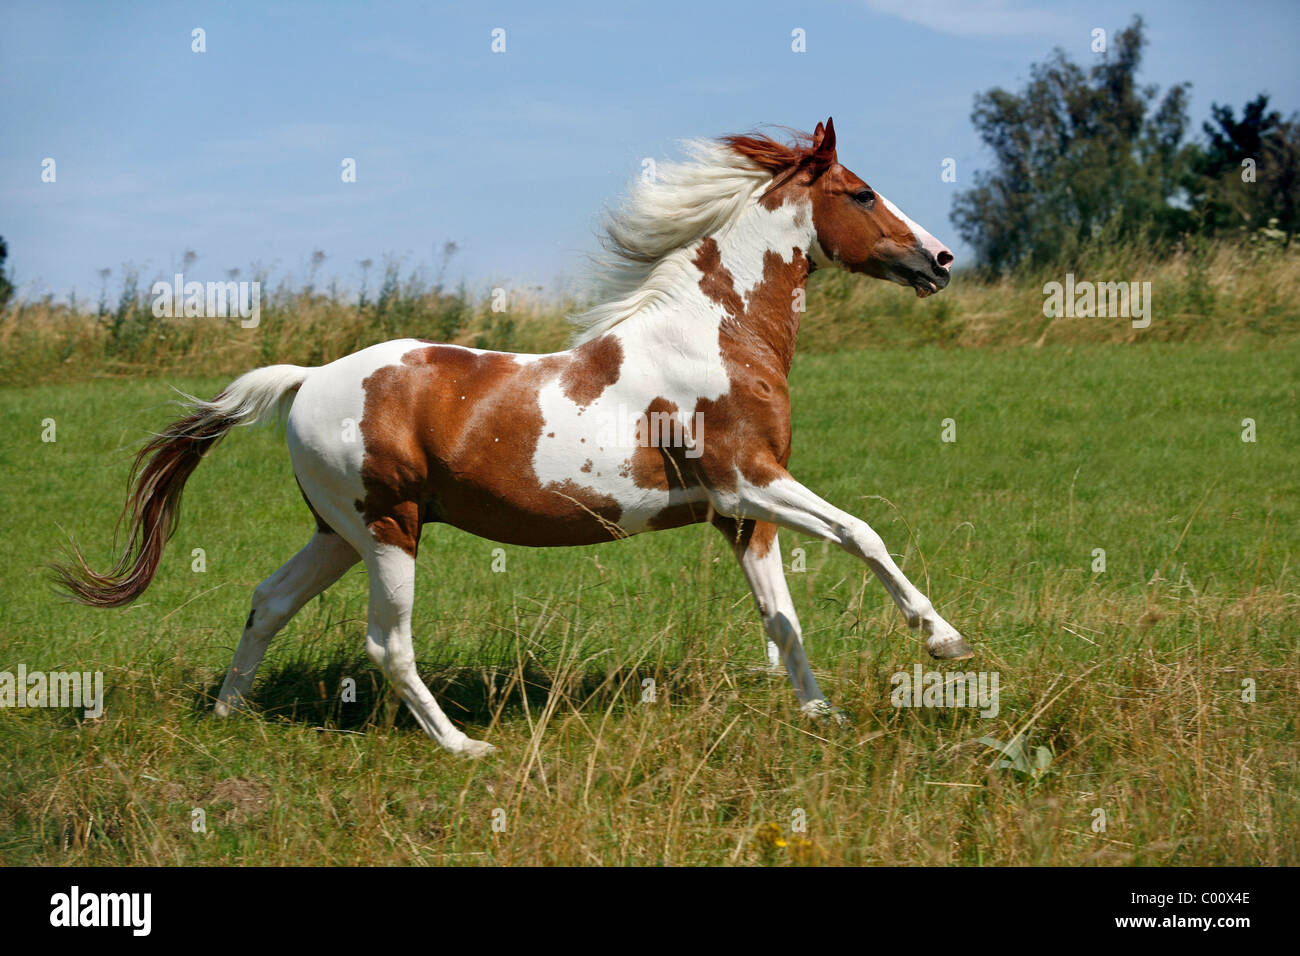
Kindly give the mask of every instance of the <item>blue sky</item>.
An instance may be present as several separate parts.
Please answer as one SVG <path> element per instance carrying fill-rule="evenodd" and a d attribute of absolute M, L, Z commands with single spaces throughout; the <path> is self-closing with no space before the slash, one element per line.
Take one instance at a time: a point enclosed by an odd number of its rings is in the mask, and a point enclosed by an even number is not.
<path fill-rule="evenodd" d="M 583 275 L 603 207 L 616 201 L 646 157 L 672 158 L 679 138 L 742 131 L 764 122 L 806 128 L 833 114 L 841 160 L 962 256 L 968 253 L 948 220 L 952 197 L 988 159 L 968 120 L 975 93 L 993 86 L 1016 86 L 1055 45 L 1087 64 L 1092 28 L 1118 31 L 1140 12 L 1149 26 L 1144 81 L 1161 85 L 1192 81 L 1192 124 L 1197 131 L 1213 100 L 1239 106 L 1262 90 L 1285 115 L 1300 108 L 1300 4 L 1290 0 L 1233 3 L 998 0 L 839 0 L 810 6 L 753 0 L 738 4 L 601 2 L 568 4 L 6 3 L 0 12 L 0 233 L 9 241 L 11 273 L 25 295 L 97 297 L 99 268 L 112 267 L 111 290 L 129 262 L 147 279 L 173 272 L 188 248 L 199 255 L 186 277 L 207 281 L 260 262 L 277 278 L 303 279 L 315 248 L 328 255 L 320 274 L 355 288 L 361 259 L 431 265 L 445 240 L 460 244 L 448 275 L 477 287 L 563 286 Z M 957 184 L 939 181 L 943 158 L 957 159 Z M 357 183 L 340 182 L 342 158 L 357 159 Z M 491 53 L 491 30 L 506 29 L 506 53 Z M 57 183 L 41 183 L 41 161 L 57 162 Z M 192 53 L 194 27 L 206 30 L 207 53 Z M 791 30 L 805 30 L 807 52 L 791 52 Z"/>

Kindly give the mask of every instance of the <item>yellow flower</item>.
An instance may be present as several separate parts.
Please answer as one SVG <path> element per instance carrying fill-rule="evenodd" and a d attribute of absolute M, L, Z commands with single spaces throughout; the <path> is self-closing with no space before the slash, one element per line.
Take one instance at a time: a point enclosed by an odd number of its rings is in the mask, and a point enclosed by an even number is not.
<path fill-rule="evenodd" d="M 755 831 L 754 842 L 771 847 L 784 847 L 786 843 L 781 827 L 776 822 L 769 822 L 760 825 Z"/>

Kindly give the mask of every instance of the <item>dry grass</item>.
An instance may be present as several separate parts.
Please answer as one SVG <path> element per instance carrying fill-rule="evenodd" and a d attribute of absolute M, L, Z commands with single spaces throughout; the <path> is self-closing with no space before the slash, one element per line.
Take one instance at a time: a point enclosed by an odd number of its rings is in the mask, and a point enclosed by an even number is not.
<path fill-rule="evenodd" d="M 840 272 L 815 274 L 811 280 L 799 343 L 802 353 L 928 345 L 963 347 L 1166 341 L 1260 343 L 1300 332 L 1300 250 L 1226 242 L 1200 242 L 1167 258 L 1130 247 L 1093 251 L 1066 266 L 989 281 L 960 272 L 943 295 L 919 301 L 908 290 Z M 316 366 L 390 337 L 411 336 L 519 352 L 546 352 L 566 347 L 571 330 L 566 318 L 583 303 L 547 298 L 534 292 L 509 290 L 506 311 L 493 311 L 491 297 L 427 287 L 415 276 L 389 280 L 388 291 L 362 306 L 343 297 L 281 287 L 264 294 L 260 327 L 243 330 L 235 319 L 155 319 L 147 295 L 129 279 L 116 302 L 91 315 L 46 301 L 13 305 L 0 316 L 0 383 L 73 381 L 87 378 L 189 373 L 198 362 L 207 374 L 234 375 L 253 367 L 281 362 Z M 1068 270 L 1080 280 L 1151 282 L 1153 304 L 1151 327 L 1138 331 L 1127 318 L 1049 319 L 1043 315 L 1043 283 L 1062 280 Z"/>
<path fill-rule="evenodd" d="M 112 716 L 74 732 L 52 716 L 33 715 L 8 734 L 23 752 L 45 755 L 15 778 L 1 809 L 10 860 L 68 864 L 343 863 L 639 864 L 1210 864 L 1295 865 L 1300 859 L 1296 804 L 1295 647 L 1260 635 L 1280 632 L 1298 610 L 1294 596 L 1266 595 L 1249 601 L 1161 596 L 1162 620 L 1144 625 L 1144 605 L 1102 594 L 1088 606 L 1038 607 L 1034 624 L 999 611 L 972 623 L 979 633 L 1005 634 L 1057 619 L 1070 627 L 1044 643 L 998 641 L 979 663 L 1002 673 L 1002 714 L 989 722 L 966 713 L 890 709 L 888 673 L 911 665 L 917 650 L 883 611 L 863 622 L 883 653 L 819 652 L 826 686 L 857 713 L 852 727 L 809 724 L 797 715 L 783 677 L 771 678 L 713 657 L 664 658 L 665 631 L 615 651 L 566 612 L 543 612 L 530 625 L 530 641 L 545 658 L 523 651 L 514 667 L 425 667 L 425 675 L 445 699 L 490 710 L 488 733 L 502 753 L 478 765 L 450 762 L 368 687 L 359 703 L 360 722 L 329 719 L 330 703 L 258 694 L 269 714 L 223 726 L 192 712 L 202 674 L 182 665 L 117 674 Z M 1054 755 L 1048 773 L 1037 781 L 993 766 L 997 755 L 976 740 L 987 733 L 1005 740 L 1020 731 Z M 334 677 L 357 663 L 339 647 L 346 660 L 290 661 L 263 676 L 263 685 Z M 730 615 L 709 651 L 744 659 L 753 629 Z M 1241 701 L 1242 674 L 1272 688 L 1251 705 Z M 205 834 L 187 826 L 195 807 L 207 814 Z M 657 700 L 641 702 L 642 681 L 656 680 Z M 1092 830 L 1098 808 L 1106 813 L 1105 831 Z"/>

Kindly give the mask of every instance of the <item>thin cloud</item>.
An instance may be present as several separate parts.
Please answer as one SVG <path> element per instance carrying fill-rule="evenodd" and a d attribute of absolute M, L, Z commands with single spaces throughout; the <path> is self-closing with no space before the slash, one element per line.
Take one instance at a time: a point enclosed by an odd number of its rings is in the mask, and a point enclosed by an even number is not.
<path fill-rule="evenodd" d="M 897 0 L 865 0 L 867 6 L 873 11 L 955 36 L 997 36 L 1001 37 L 1045 35 L 1061 31 L 1070 27 L 1073 19 L 1054 11 L 1033 9 L 1016 0 L 910 0 L 904 3 Z"/>

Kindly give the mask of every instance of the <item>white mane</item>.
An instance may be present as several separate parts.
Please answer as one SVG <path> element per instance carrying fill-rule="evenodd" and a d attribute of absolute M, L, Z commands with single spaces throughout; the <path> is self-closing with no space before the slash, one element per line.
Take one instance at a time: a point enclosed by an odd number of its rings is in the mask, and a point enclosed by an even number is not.
<path fill-rule="evenodd" d="M 706 140 L 687 140 L 682 144 L 691 161 L 659 164 L 652 181 L 637 181 L 620 207 L 607 213 L 603 243 L 608 255 L 595 259 L 600 271 L 596 292 L 600 303 L 570 318 L 576 327 L 575 345 L 596 338 L 650 304 L 660 301 L 681 282 L 690 264 L 686 248 L 696 240 L 733 226 L 754 195 L 770 182 L 773 174 L 723 144 Z"/>

